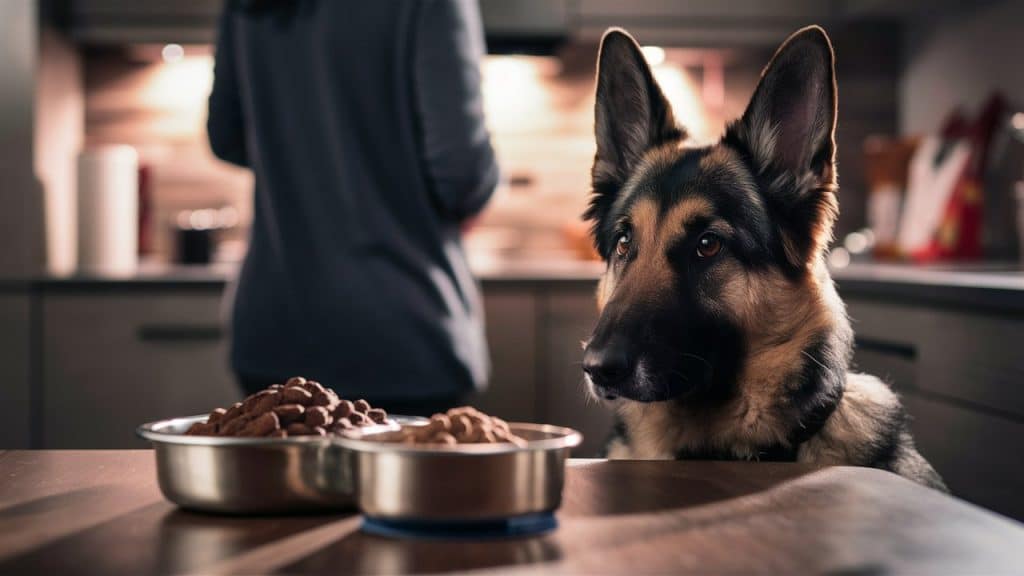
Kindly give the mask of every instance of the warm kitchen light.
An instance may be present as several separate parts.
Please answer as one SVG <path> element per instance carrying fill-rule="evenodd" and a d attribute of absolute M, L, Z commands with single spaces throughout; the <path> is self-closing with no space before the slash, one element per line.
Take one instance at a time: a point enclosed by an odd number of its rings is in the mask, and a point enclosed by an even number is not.
<path fill-rule="evenodd" d="M 708 124 L 708 118 L 700 94 L 700 90 L 689 71 L 673 65 L 654 67 L 653 73 L 663 92 L 672 105 L 676 118 L 682 125 L 686 126 L 689 134 L 696 142 L 708 142 L 714 135 Z"/>
<path fill-rule="evenodd" d="M 642 51 L 646 59 L 651 66 L 657 66 L 664 63 L 666 56 L 665 51 L 662 47 L 656 46 L 643 46 Z"/>
<path fill-rule="evenodd" d="M 849 251 L 850 254 L 860 254 L 866 251 L 869 246 L 869 240 L 867 236 L 860 232 L 853 232 L 846 236 L 844 243 L 845 248 Z"/>
<path fill-rule="evenodd" d="M 1018 112 L 1013 115 L 1011 119 L 1011 123 L 1014 129 L 1020 131 L 1024 131 L 1024 112 Z"/>
<path fill-rule="evenodd" d="M 164 46 L 161 53 L 164 62 L 169 63 L 176 63 L 180 61 L 184 58 L 184 50 L 182 46 L 178 44 L 172 43 Z"/>
<path fill-rule="evenodd" d="M 545 88 L 545 82 L 557 73 L 557 61 L 551 58 L 516 56 L 491 56 L 485 61 L 482 88 L 486 116 L 491 127 L 505 133 L 520 133 L 558 120 L 552 113 L 549 93 Z"/>
<path fill-rule="evenodd" d="M 845 248 L 837 247 L 832 249 L 828 257 L 829 263 L 833 269 L 839 269 L 847 267 L 850 263 L 851 257 L 848 251 Z"/>
<path fill-rule="evenodd" d="M 162 108 L 204 108 L 212 83 L 213 58 L 209 55 L 186 56 L 172 66 L 156 66 L 149 68 L 138 93 L 141 99 L 151 105 Z"/>

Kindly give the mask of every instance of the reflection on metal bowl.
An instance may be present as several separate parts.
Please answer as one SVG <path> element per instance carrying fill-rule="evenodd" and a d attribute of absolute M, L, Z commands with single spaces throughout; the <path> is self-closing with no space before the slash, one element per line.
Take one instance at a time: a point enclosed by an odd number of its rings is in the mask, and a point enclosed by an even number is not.
<path fill-rule="evenodd" d="M 184 508 L 211 512 L 240 514 L 349 509 L 353 507 L 353 480 L 350 454 L 327 437 L 272 438 L 230 438 L 206 436 L 185 436 L 184 432 L 195 422 L 205 421 L 206 415 L 167 420 L 145 424 L 138 428 L 137 434 L 152 443 L 155 451 L 159 485 L 166 498 Z M 420 418 L 392 416 L 396 423 L 420 422 Z"/>
<path fill-rule="evenodd" d="M 354 453 L 356 503 L 367 516 L 389 520 L 420 520 L 438 522 L 495 520 L 554 511 L 560 506 L 566 462 L 570 449 L 581 442 L 582 436 L 575 430 L 549 425 L 510 423 L 512 432 L 526 439 L 527 447 L 519 448 L 511 444 L 467 444 L 451 446 L 406 445 L 375 440 L 375 436 L 391 432 L 387 428 L 376 427 L 346 432 L 337 442 Z"/>

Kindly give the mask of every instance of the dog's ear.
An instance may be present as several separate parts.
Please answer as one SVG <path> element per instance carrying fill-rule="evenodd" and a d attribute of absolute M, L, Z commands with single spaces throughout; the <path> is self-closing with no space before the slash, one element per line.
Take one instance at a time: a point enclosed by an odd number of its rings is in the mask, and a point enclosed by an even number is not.
<path fill-rule="evenodd" d="M 605 33 L 599 50 L 595 112 L 595 132 L 597 147 L 592 172 L 593 197 L 584 218 L 594 222 L 595 242 L 600 253 L 606 257 L 611 240 L 603 237 L 599 229 L 621 188 L 647 151 L 668 142 L 682 140 L 685 134 L 675 123 L 671 108 L 655 80 L 642 52 L 634 39 L 624 30 L 613 28 Z"/>
<path fill-rule="evenodd" d="M 753 163 L 769 206 L 782 227 L 783 248 L 788 262 L 798 268 L 803 268 L 815 259 L 831 238 L 832 228 L 837 214 L 834 130 L 836 125 L 837 103 L 833 47 L 825 31 L 817 26 L 810 26 L 795 33 L 782 44 L 764 71 L 752 98 L 743 116 L 728 128 L 724 141 L 743 149 Z"/>

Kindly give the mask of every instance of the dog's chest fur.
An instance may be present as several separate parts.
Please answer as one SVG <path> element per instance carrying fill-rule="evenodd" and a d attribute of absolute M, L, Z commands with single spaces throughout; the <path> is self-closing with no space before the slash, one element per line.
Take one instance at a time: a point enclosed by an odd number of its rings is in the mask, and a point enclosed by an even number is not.
<path fill-rule="evenodd" d="M 613 439 L 608 448 L 609 458 L 637 459 L 675 459 L 687 454 L 725 454 L 734 459 L 751 460 L 757 459 L 762 447 L 780 445 L 785 437 L 781 423 L 769 406 L 752 406 L 749 398 L 741 398 L 711 413 L 694 413 L 672 401 L 644 404 L 626 401 L 619 406 L 618 412 L 624 426 L 625 433 Z"/>
<path fill-rule="evenodd" d="M 749 398 L 740 399 L 712 414 L 695 414 L 672 402 L 644 404 L 629 402 L 617 407 L 625 432 L 613 438 L 608 447 L 608 457 L 615 459 L 675 459 L 690 454 L 724 454 L 738 460 L 758 460 L 765 447 L 780 446 L 793 449 L 797 461 L 827 464 L 854 464 L 869 465 L 891 446 L 885 446 L 887 431 L 901 428 L 901 412 L 898 400 L 889 387 L 875 377 L 861 374 L 847 374 L 845 393 L 835 410 L 819 431 L 797 447 L 788 445 L 784 424 L 786 418 L 771 405 L 751 406 Z"/>

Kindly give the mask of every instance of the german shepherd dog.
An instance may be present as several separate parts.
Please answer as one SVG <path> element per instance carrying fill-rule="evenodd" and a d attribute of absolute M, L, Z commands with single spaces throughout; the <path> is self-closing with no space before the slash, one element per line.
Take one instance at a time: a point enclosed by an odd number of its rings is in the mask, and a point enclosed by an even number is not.
<path fill-rule="evenodd" d="M 604 35 L 598 58 L 595 123 L 597 149 L 592 170 L 593 193 L 585 218 L 591 221 L 594 241 L 607 266 L 597 292 L 601 316 L 585 348 L 583 367 L 591 394 L 613 406 L 619 420 L 606 452 L 610 458 L 768 460 L 868 466 L 889 470 L 925 485 L 945 490 L 942 480 L 914 446 L 901 403 L 887 385 L 873 376 L 848 372 L 852 351 L 852 329 L 823 259 L 838 212 L 834 138 L 837 104 L 833 48 L 824 29 L 808 26 L 787 39 L 764 70 L 744 115 L 729 125 L 717 145 L 691 147 L 635 41 L 624 30 L 612 29 Z"/>

